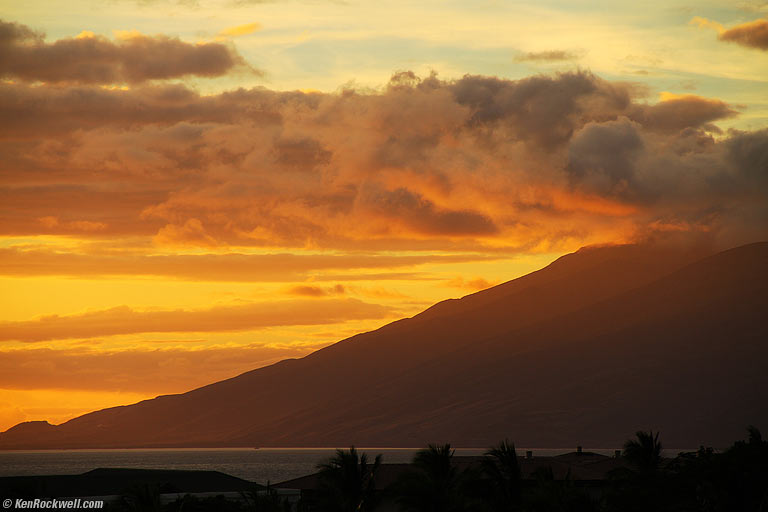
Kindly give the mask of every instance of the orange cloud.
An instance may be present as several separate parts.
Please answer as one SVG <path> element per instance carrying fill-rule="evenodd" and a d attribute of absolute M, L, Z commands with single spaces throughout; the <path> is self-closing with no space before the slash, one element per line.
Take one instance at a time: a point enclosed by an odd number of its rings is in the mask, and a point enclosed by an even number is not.
<path fill-rule="evenodd" d="M 181 310 L 137 311 L 125 306 L 68 316 L 53 315 L 31 320 L 0 323 L 0 341 L 15 340 L 29 342 L 58 339 L 85 338 L 125 334 L 160 332 L 220 332 L 254 330 L 272 326 L 329 324 L 358 319 L 386 318 L 393 313 L 390 308 L 353 299 L 328 299 L 323 301 L 299 300 L 220 306 L 205 310 Z"/>
<path fill-rule="evenodd" d="M 231 27 L 224 29 L 219 32 L 219 36 L 236 37 L 253 33 L 258 30 L 262 28 L 261 24 L 254 22 L 253 23 L 249 23 Z"/>
<path fill-rule="evenodd" d="M 450 280 L 445 283 L 446 286 L 474 291 L 477 291 L 489 288 L 499 283 L 490 282 L 482 278 L 478 277 L 467 280 L 462 277 L 457 277 Z"/>
<path fill-rule="evenodd" d="M 717 31 L 719 40 L 738 44 L 744 46 L 764 50 L 768 50 L 768 20 L 764 19 L 759 19 L 734 26 L 729 29 L 727 29 L 720 23 L 701 17 L 696 16 L 689 23 L 704 28 L 710 28 Z"/>
<path fill-rule="evenodd" d="M 764 50 L 768 50 L 768 20 L 764 19 L 759 19 L 754 21 L 738 25 L 724 31 L 719 34 L 719 39 L 723 41 L 732 42 L 749 47 Z"/>
<path fill-rule="evenodd" d="M 315 297 L 322 297 L 330 295 L 341 295 L 347 293 L 343 285 L 338 284 L 331 287 L 324 287 L 305 285 L 294 286 L 287 291 L 287 292 L 295 295 Z"/>
<path fill-rule="evenodd" d="M 136 38 L 142 38 L 147 36 L 134 28 L 129 30 L 113 30 L 113 34 L 116 40 L 124 41 Z M 93 37 L 93 33 L 89 32 L 90 36 Z"/>
<path fill-rule="evenodd" d="M 102 222 L 85 221 L 87 220 L 72 221 L 62 224 L 56 216 L 46 216 L 38 219 L 41 225 L 52 231 L 61 226 L 64 229 L 68 231 L 81 231 L 88 232 L 105 230 L 104 229 L 108 226 Z"/>
<path fill-rule="evenodd" d="M 150 236 L 156 234 L 165 223 L 150 220 L 138 222 L 141 211 L 149 205 L 163 200 L 167 195 L 163 190 L 132 190 L 127 186 L 122 192 L 117 186 L 69 185 L 59 185 L 37 186 L 0 186 L 0 201 L 7 207 L 0 212 L 0 233 L 8 235 L 29 234 L 81 235 L 90 232 L 96 235 L 139 235 Z"/>
<path fill-rule="evenodd" d="M 392 270 L 428 264 L 459 263 L 496 260 L 504 255 L 483 255 L 477 254 L 457 255 L 428 253 L 420 255 L 338 254 L 293 254 L 289 253 L 259 254 L 203 254 L 149 255 L 131 252 L 125 253 L 87 254 L 35 248 L 0 248 L 0 275 L 11 276 L 68 276 L 91 277 L 143 275 L 152 276 L 164 276 L 201 281 L 276 282 L 292 282 L 305 280 L 309 277 L 331 279 L 330 271 L 347 271 L 352 272 L 343 279 L 353 279 L 370 275 L 365 273 L 356 277 L 355 272 L 367 270 Z M 392 271 L 391 275 L 393 279 L 408 278 L 414 276 Z M 369 279 L 386 279 L 389 274 L 377 274 Z"/>
<path fill-rule="evenodd" d="M 719 23 L 708 19 L 703 17 L 695 16 L 690 20 L 689 24 L 698 26 L 700 28 L 708 28 L 713 29 L 720 33 L 724 32 L 724 27 Z"/>
<path fill-rule="evenodd" d="M 215 247 L 217 244 L 216 240 L 207 233 L 201 221 L 196 218 L 191 218 L 186 220 L 182 226 L 178 226 L 170 224 L 160 229 L 154 239 L 155 242 L 161 245 L 191 245 L 209 247 Z"/>

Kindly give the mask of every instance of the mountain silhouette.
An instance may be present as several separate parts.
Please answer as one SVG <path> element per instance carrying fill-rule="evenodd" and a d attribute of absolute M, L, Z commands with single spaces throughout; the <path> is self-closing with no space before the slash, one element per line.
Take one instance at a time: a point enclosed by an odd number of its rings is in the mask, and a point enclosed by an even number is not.
<path fill-rule="evenodd" d="M 89 413 L 54 427 L 44 422 L 21 423 L 0 435 L 0 448 L 83 448 L 253 446 L 422 446 L 430 442 L 450 442 L 455 446 L 487 447 L 507 437 L 520 446 L 568 447 L 573 446 L 615 447 L 639 428 L 662 432 L 667 447 L 726 446 L 749 424 L 768 425 L 768 408 L 764 407 L 768 390 L 768 241 L 705 256 L 700 252 L 639 245 L 592 247 L 562 257 L 542 270 L 460 299 L 443 301 L 415 316 L 339 342 L 300 359 L 287 360 L 184 393 Z"/>

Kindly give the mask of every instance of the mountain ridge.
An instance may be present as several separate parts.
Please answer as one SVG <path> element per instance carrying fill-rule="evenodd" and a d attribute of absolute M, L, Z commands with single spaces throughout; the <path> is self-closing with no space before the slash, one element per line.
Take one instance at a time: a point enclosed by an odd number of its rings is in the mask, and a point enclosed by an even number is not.
<path fill-rule="evenodd" d="M 419 445 L 440 439 L 467 446 L 485 446 L 507 436 L 521 443 L 586 443 L 597 422 L 605 424 L 593 437 L 595 442 L 613 442 L 611 436 L 623 437 L 640 426 L 613 420 L 604 408 L 622 410 L 624 400 L 634 400 L 640 410 L 678 417 L 671 406 L 655 407 L 641 393 L 664 391 L 651 383 L 659 376 L 678 388 L 671 392 L 696 398 L 686 381 L 650 358 L 647 347 L 621 352 L 615 337 L 649 345 L 644 336 L 686 336 L 698 327 L 675 324 L 675 318 L 653 304 L 663 302 L 669 290 L 702 295 L 690 304 L 677 297 L 671 306 L 674 314 L 695 316 L 706 309 L 709 296 L 723 309 L 743 289 L 753 299 L 766 291 L 768 243 L 762 241 L 701 259 L 701 254 L 638 246 L 616 246 L 583 250 L 563 257 L 541 270 L 466 297 L 440 302 L 419 314 L 349 338 L 301 358 L 287 360 L 177 395 L 167 395 L 129 405 L 92 412 L 51 428 L 32 441 L 16 426 L 0 435 L 0 448 L 41 446 L 56 447 L 264 446 L 377 445 Z M 699 364 L 710 367 L 712 353 L 728 362 L 728 354 L 716 342 L 698 357 L 684 341 L 667 340 L 670 360 L 679 365 L 686 357 L 703 359 Z M 767 311 L 759 301 L 740 311 L 728 309 L 726 317 L 748 321 L 755 332 L 765 334 L 759 317 Z M 765 353 L 765 343 L 755 343 L 744 328 L 736 333 L 757 360 Z M 711 418 L 702 416 L 716 439 L 731 433 Z M 713 330 L 723 318 L 715 311 L 697 321 Z M 753 372 L 746 376 L 762 397 L 768 388 Z M 625 387 L 606 393 L 604 381 L 608 376 Z M 717 277 L 738 281 L 732 290 L 717 286 Z M 630 317 L 636 325 L 624 323 L 612 332 L 604 325 Z M 677 371 L 687 379 L 700 380 L 702 376 L 684 367 Z M 658 373 L 629 379 L 626 374 L 643 370 Z M 640 306 L 653 313 L 649 321 L 636 312 Z M 707 428 L 693 428 L 697 436 L 708 437 Z M 756 277 L 745 284 L 742 273 L 751 272 Z M 589 375 L 579 375 L 572 367 L 588 369 Z M 573 350 L 580 335 L 583 353 Z M 633 352 L 643 357 L 638 362 L 627 359 Z M 717 391 L 706 389 L 709 393 L 724 401 Z M 743 406 L 753 412 L 753 400 Z M 516 389 L 529 387 L 532 394 Z M 745 418 L 755 423 L 764 418 Z"/>

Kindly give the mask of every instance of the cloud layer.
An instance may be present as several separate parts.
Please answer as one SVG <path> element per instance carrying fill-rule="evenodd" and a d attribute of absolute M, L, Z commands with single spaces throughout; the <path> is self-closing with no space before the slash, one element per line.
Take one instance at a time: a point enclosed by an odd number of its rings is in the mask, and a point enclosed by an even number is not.
<path fill-rule="evenodd" d="M 33 320 L 0 323 L 0 341 L 11 341 L 34 342 L 58 339 L 87 338 L 126 334 L 172 332 L 229 332 L 261 329 L 266 327 L 292 325 L 316 325 L 331 324 L 358 319 L 380 319 L 391 315 L 390 308 L 375 304 L 370 304 L 351 298 L 347 299 L 307 300 L 293 300 L 220 306 L 204 310 L 179 310 L 137 311 L 125 306 L 67 316 L 52 315 Z"/>
<path fill-rule="evenodd" d="M 155 396 L 161 393 L 182 392 L 284 359 L 303 356 L 323 345 L 296 344 L 292 345 L 270 345 L 253 344 L 244 346 L 169 348 L 158 346 L 117 351 L 91 350 L 82 347 L 61 349 L 39 348 L 5 351 L 0 359 L 0 389 L 55 389 L 141 392 Z"/>
<path fill-rule="evenodd" d="M 44 276 L 75 276 L 89 278 L 98 278 L 120 276 L 159 276 L 197 281 L 242 282 L 280 282 L 303 281 L 311 278 L 320 279 L 332 272 L 347 272 L 345 279 L 354 279 L 357 273 L 364 277 L 366 272 L 387 270 L 406 269 L 426 264 L 457 263 L 489 261 L 499 257 L 494 255 L 460 255 L 438 254 L 405 255 L 357 254 L 296 254 L 286 253 L 264 254 L 196 254 L 148 255 L 140 253 L 116 254 L 86 254 L 60 250 L 0 248 L 0 275 L 21 277 Z"/>
<path fill-rule="evenodd" d="M 766 131 L 723 133 L 717 122 L 738 115 L 738 108 L 715 98 L 665 94 L 656 104 L 643 101 L 645 92 L 633 84 L 607 81 L 584 71 L 511 80 L 476 75 L 445 81 L 435 76 L 421 78 L 410 72 L 396 74 L 383 90 L 371 92 L 347 90 L 334 94 L 271 91 L 261 87 L 204 96 L 180 84 L 143 86 L 120 91 L 82 85 L 59 87 L 0 84 L 0 146 L 6 158 L 0 164 L 1 222 L 3 235 L 66 234 L 90 237 L 145 236 L 161 247 L 197 246 L 221 250 L 233 245 L 362 249 L 570 249 L 587 243 L 625 240 L 664 226 L 753 238 L 766 237 L 765 178 L 752 162 L 765 152 Z"/>

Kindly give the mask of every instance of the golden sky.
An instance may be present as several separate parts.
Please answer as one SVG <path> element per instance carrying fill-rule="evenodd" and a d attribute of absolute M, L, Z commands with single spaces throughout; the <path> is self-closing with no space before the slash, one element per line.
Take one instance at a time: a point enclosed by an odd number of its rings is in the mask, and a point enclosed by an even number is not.
<path fill-rule="evenodd" d="M 722 247 L 766 239 L 768 211 L 768 3 L 756 1 L 644 2 L 631 6 L 613 2 L 414 1 L 73 0 L 63 12 L 54 1 L 0 2 L 0 431 L 24 420 L 48 419 L 55 424 L 90 410 L 187 390 L 283 359 L 301 356 L 340 339 L 416 313 L 439 300 L 461 296 L 539 269 L 560 255 L 588 244 L 618 243 L 677 235 L 709 239 Z"/>

